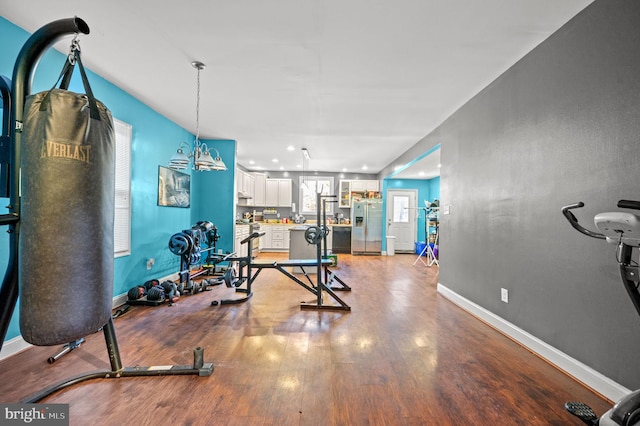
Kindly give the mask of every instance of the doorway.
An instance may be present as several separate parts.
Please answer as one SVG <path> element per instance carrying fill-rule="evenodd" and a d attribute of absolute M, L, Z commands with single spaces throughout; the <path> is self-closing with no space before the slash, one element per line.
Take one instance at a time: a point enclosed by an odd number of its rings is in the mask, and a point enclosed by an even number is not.
<path fill-rule="evenodd" d="M 387 191 L 387 236 L 395 236 L 395 252 L 408 252 L 412 253 L 416 250 L 414 244 L 417 235 L 416 228 L 416 221 L 417 207 L 416 203 L 417 195 L 417 190 L 405 189 L 401 190 L 395 189 L 391 189 Z"/>

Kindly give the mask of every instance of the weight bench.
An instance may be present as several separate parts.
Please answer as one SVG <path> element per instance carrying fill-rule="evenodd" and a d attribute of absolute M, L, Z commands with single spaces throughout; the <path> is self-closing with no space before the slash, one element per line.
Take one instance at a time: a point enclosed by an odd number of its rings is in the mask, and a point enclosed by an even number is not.
<path fill-rule="evenodd" d="M 244 302 L 253 296 L 251 286 L 262 270 L 267 269 L 276 269 L 295 282 L 316 296 L 316 303 L 301 303 L 301 309 L 308 310 L 345 310 L 350 311 L 351 307 L 336 295 L 334 291 L 348 291 L 352 289 L 333 273 L 329 268 L 333 263 L 331 259 L 321 259 L 319 263 L 317 259 L 293 259 L 269 262 L 253 262 L 250 255 L 246 257 L 228 259 L 232 261 L 240 261 L 239 276 L 235 277 L 230 273 L 225 274 L 224 280 L 227 287 L 235 288 L 235 292 L 246 293 L 245 297 L 237 299 L 225 299 L 218 301 L 213 301 L 211 305 L 235 304 Z M 309 283 L 303 281 L 285 268 L 297 267 L 302 270 Z M 318 284 L 315 284 L 305 270 L 304 267 L 316 267 L 318 271 L 317 276 Z M 247 253 L 251 253 L 252 245 L 252 240 L 263 234 L 255 232 L 240 242 L 249 244 Z M 333 305 L 324 304 L 323 292 L 329 294 L 339 305 Z M 328 278 L 326 284 L 322 282 L 322 273 L 323 268 Z M 334 282 L 340 285 L 332 289 Z M 243 275 L 245 266 L 247 270 L 246 276 Z M 240 287 L 246 283 L 246 288 Z"/>

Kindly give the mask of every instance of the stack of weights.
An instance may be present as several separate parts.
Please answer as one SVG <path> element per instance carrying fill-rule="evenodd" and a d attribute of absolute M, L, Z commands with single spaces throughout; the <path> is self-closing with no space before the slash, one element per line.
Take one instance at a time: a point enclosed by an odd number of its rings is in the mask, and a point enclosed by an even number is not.
<path fill-rule="evenodd" d="M 164 281 L 161 285 L 158 280 L 153 279 L 146 282 L 142 285 L 131 288 L 128 292 L 128 300 L 137 300 L 145 296 L 146 296 L 148 301 L 164 301 L 166 300 L 173 303 L 178 301 L 180 296 L 175 283 L 169 280 Z"/>

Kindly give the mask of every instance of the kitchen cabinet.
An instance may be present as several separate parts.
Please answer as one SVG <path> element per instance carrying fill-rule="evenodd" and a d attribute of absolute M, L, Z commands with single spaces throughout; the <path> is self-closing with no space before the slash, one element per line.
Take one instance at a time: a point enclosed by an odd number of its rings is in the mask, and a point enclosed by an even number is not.
<path fill-rule="evenodd" d="M 265 235 L 260 240 L 262 244 L 260 248 L 266 251 L 283 252 L 289 249 L 290 228 L 297 225 L 291 224 L 270 224 L 266 223 L 261 225 L 261 232 L 264 231 Z"/>
<path fill-rule="evenodd" d="M 278 179 L 266 179 L 265 186 L 265 205 L 269 207 L 274 207 L 278 206 Z"/>
<path fill-rule="evenodd" d="M 238 257 L 248 256 L 248 244 L 241 244 L 241 241 L 248 237 L 250 233 L 249 225 L 236 225 L 235 234 L 234 247 L 234 251 Z"/>
<path fill-rule="evenodd" d="M 242 170 L 238 169 L 236 179 L 236 186 L 237 190 L 238 204 L 243 205 L 252 205 L 253 201 L 254 191 L 254 179 L 255 179 L 253 175 Z"/>
<path fill-rule="evenodd" d="M 351 181 L 349 180 L 340 180 L 339 187 L 339 208 L 350 208 Z"/>
<path fill-rule="evenodd" d="M 243 182 L 242 180 L 243 186 L 243 192 L 244 192 L 248 195 L 250 199 L 253 198 L 254 192 L 254 178 L 252 174 L 245 172 L 243 172 Z"/>
<path fill-rule="evenodd" d="M 296 228 L 307 227 L 306 225 L 277 223 L 262 223 L 261 226 L 260 231 L 265 233 L 260 239 L 260 249 L 267 252 L 270 251 L 281 252 L 290 250 L 291 234 L 291 230 Z M 331 230 L 327 236 L 327 248 L 330 253 L 332 248 L 333 232 L 335 232 L 336 226 L 331 224 L 326 226 Z M 348 230 L 352 229 L 349 225 Z M 340 226 L 345 228 L 345 225 Z"/>
<path fill-rule="evenodd" d="M 275 225 L 271 227 L 272 233 L 271 248 L 276 249 L 285 249 L 284 239 L 285 233 L 284 226 Z"/>
<path fill-rule="evenodd" d="M 266 207 L 266 175 L 261 173 L 253 173 L 254 181 L 253 205 L 257 207 Z"/>
<path fill-rule="evenodd" d="M 339 193 L 340 198 L 339 203 L 339 208 L 350 208 L 352 199 L 355 195 L 364 198 L 368 192 L 380 192 L 379 180 L 340 180 Z"/>
<path fill-rule="evenodd" d="M 375 180 L 351 180 L 351 192 L 364 192 L 368 191 L 379 192 L 379 181 Z"/>
<path fill-rule="evenodd" d="M 272 247 L 272 228 L 271 226 L 261 225 L 260 232 L 264 232 L 264 235 L 260 237 L 260 250 L 269 249 Z"/>
<path fill-rule="evenodd" d="M 265 207 L 291 207 L 292 199 L 292 183 L 291 179 L 266 179 L 265 192 Z"/>

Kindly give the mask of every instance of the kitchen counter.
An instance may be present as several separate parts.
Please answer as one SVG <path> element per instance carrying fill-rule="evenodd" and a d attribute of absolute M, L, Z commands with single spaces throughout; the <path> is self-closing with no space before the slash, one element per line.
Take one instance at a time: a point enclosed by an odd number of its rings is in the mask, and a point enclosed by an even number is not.
<path fill-rule="evenodd" d="M 290 252 L 291 232 L 304 231 L 310 226 L 316 226 L 316 224 L 310 221 L 303 224 L 286 223 L 259 222 L 262 230 L 265 234 L 260 240 L 260 250 L 266 252 Z M 334 235 L 341 234 L 340 243 L 337 252 L 350 253 L 350 239 L 352 224 L 328 224 L 330 232 L 327 236 L 327 247 L 331 252 Z"/>
<path fill-rule="evenodd" d="M 262 226 L 285 226 L 290 228 L 295 227 L 306 227 L 318 225 L 314 222 L 310 222 L 308 221 L 306 222 L 301 224 L 289 222 L 290 223 L 284 223 L 262 222 L 257 222 Z M 339 227 L 350 227 L 353 225 L 349 224 L 327 224 L 328 226 Z"/>

